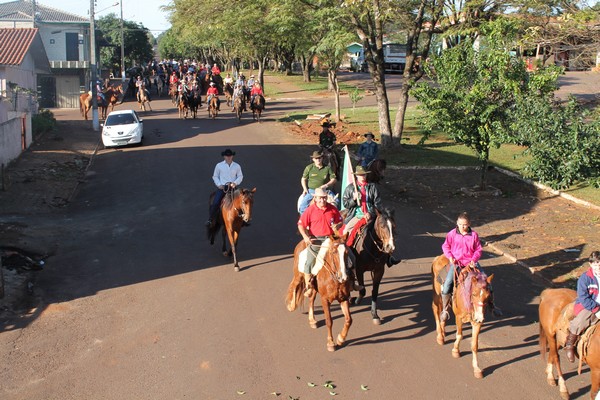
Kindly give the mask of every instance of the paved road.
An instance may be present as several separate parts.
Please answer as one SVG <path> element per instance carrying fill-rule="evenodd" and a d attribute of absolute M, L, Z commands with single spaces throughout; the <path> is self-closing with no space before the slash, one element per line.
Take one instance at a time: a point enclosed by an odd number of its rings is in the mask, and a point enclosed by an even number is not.
<path fill-rule="evenodd" d="M 282 302 L 291 276 L 292 251 L 297 240 L 294 205 L 299 194 L 299 176 L 313 148 L 296 142 L 272 119 L 290 109 L 314 107 L 315 103 L 281 102 L 269 104 L 264 123 L 237 123 L 228 112 L 216 120 L 179 121 L 168 101 L 154 101 L 154 112 L 145 117 L 146 140 L 142 147 L 100 151 L 91 167 L 90 176 L 59 223 L 69 232 L 56 255 L 50 259 L 37 281 L 46 304 L 0 332 L 0 394 L 2 399 L 202 399 L 331 398 L 323 383 L 334 380 L 339 399 L 437 398 L 536 399 L 558 398 L 557 390 L 546 385 L 537 345 L 536 302 L 541 288 L 506 261 L 487 252 L 482 264 L 496 274 L 495 285 L 499 303 L 505 309 L 506 318 L 487 322 L 480 340 L 480 364 L 484 369 L 484 380 L 472 377 L 468 338 L 463 343 L 461 360 L 451 358 L 451 345 L 436 345 L 430 303 L 430 260 L 439 253 L 443 233 L 451 228 L 443 217 L 425 210 L 395 205 L 399 230 L 398 245 L 405 262 L 387 271 L 380 291 L 382 326 L 372 326 L 367 304 L 353 309 L 354 322 L 346 346 L 333 353 L 326 352 L 326 334 L 322 321 L 316 330 L 309 329 L 305 313 L 289 313 Z M 257 188 L 252 226 L 243 229 L 238 250 L 242 271 L 235 274 L 229 260 L 222 256 L 217 246 L 210 247 L 203 233 L 212 170 L 225 147 L 234 149 L 246 175 L 242 186 Z M 575 366 L 564 364 L 573 398 L 585 398 L 589 389 L 589 372 L 575 376 Z M 341 328 L 340 310 L 335 308 L 334 332 Z"/>

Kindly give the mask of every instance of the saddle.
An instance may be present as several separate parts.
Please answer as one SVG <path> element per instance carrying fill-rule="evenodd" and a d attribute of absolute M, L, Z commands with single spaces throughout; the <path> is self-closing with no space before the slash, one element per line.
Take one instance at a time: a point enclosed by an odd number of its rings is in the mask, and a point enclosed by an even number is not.
<path fill-rule="evenodd" d="M 346 245 L 351 249 L 356 241 L 356 246 L 357 251 L 361 250 L 363 246 L 366 231 L 367 221 L 363 218 L 354 226 L 348 237 L 346 241 Z"/>

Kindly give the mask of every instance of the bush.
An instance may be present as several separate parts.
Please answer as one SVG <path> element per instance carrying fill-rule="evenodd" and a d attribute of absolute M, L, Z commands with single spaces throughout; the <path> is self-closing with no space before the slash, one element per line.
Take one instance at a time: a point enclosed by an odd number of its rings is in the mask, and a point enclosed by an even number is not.
<path fill-rule="evenodd" d="M 32 118 L 32 127 L 33 135 L 36 136 L 46 132 L 48 132 L 56 128 L 56 120 L 54 117 L 52 112 L 46 109 L 40 109 L 38 114 L 34 115 Z"/>

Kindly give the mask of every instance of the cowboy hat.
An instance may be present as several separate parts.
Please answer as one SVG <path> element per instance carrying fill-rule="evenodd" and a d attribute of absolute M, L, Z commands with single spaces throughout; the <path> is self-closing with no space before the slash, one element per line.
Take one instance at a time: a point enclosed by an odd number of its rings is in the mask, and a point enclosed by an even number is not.
<path fill-rule="evenodd" d="M 230 149 L 227 149 L 222 152 L 221 153 L 222 156 L 234 156 L 236 153 Z"/>
<path fill-rule="evenodd" d="M 214 82 L 210 82 L 210 86 L 214 86 L 216 84 Z"/>
<path fill-rule="evenodd" d="M 368 132 L 363 135 L 365 137 L 371 136 L 372 140 L 373 138 L 374 140 L 375 136 L 372 132 Z"/>
<path fill-rule="evenodd" d="M 320 125 L 324 127 L 328 127 L 331 126 L 331 125 L 328 119 L 326 118 L 325 118 L 320 121 Z"/>
<path fill-rule="evenodd" d="M 313 198 L 314 197 L 327 197 L 328 195 L 326 191 L 324 189 L 320 188 L 316 188 L 314 192 Z"/>
<path fill-rule="evenodd" d="M 318 158 L 322 158 L 322 153 L 319 151 L 314 151 L 311 156 L 312 159 Z"/>
<path fill-rule="evenodd" d="M 366 170 L 365 170 L 363 166 L 359 165 L 357 165 L 355 170 L 354 175 L 365 175 L 369 173 L 371 172 Z"/>

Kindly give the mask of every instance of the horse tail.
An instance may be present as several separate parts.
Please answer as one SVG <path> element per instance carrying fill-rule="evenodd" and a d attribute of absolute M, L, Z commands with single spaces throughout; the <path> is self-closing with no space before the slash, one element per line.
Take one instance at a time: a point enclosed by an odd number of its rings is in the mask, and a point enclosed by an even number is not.
<path fill-rule="evenodd" d="M 305 283 L 302 274 L 298 273 L 294 275 L 294 277 L 289 286 L 285 301 L 288 311 L 292 312 L 296 310 L 298 306 L 302 307 L 304 302 L 304 297 Z"/>

